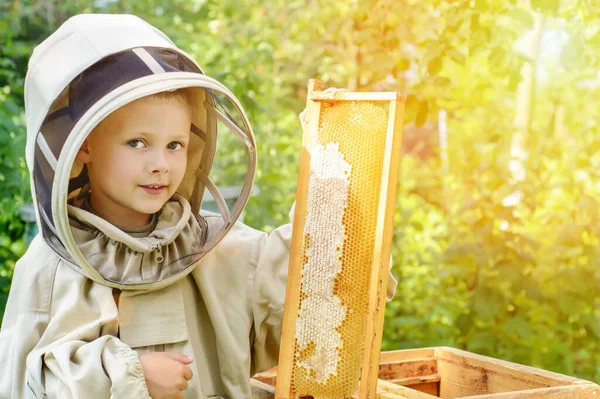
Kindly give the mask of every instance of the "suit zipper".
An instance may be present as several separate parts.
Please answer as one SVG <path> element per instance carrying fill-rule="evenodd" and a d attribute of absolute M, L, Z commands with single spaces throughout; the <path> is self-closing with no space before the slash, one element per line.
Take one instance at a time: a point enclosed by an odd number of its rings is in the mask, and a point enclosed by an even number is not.
<path fill-rule="evenodd" d="M 156 261 L 160 263 L 163 262 L 164 258 L 162 252 L 162 246 L 159 245 L 155 250 L 157 255 L 156 256 Z"/>

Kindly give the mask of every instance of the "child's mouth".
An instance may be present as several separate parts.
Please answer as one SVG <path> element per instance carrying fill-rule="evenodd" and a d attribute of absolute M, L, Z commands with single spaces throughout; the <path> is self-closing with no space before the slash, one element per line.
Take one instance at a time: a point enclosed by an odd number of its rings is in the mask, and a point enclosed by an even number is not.
<path fill-rule="evenodd" d="M 153 195 L 158 195 L 162 193 L 166 188 L 168 186 L 164 185 L 140 185 L 140 187 L 144 189 L 148 194 Z"/>

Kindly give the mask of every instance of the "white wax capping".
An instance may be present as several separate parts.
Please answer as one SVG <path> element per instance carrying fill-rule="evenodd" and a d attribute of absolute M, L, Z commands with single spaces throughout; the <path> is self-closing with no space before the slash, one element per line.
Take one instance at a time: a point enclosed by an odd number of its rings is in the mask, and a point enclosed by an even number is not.
<path fill-rule="evenodd" d="M 333 294 L 335 277 L 340 273 L 342 265 L 341 258 L 345 236 L 345 227 L 342 222 L 344 213 L 348 205 L 349 181 L 352 166 L 346 162 L 336 143 L 330 143 L 325 146 L 317 145 L 311 154 L 310 174 L 308 188 L 306 220 L 304 234 L 310 236 L 310 241 L 305 253 L 307 260 L 302 269 L 302 291 L 307 297 L 302 301 L 296 326 L 296 337 L 300 350 L 305 350 L 312 342 L 315 347 L 314 355 L 298 363 L 315 374 L 315 382 L 323 383 L 337 373 L 337 367 L 340 360 L 339 351 L 343 344 L 340 335 L 336 330 L 346 317 L 346 308 L 338 297 Z"/>

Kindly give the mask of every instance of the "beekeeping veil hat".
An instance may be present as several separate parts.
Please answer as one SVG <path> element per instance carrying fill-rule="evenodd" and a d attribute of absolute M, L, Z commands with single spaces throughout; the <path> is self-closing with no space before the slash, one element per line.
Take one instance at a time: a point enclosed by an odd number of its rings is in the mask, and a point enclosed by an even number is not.
<path fill-rule="evenodd" d="M 67 199 L 86 188 L 86 169 L 77 164 L 76 156 L 81 145 L 92 130 L 113 111 L 137 99 L 159 92 L 186 88 L 190 95 L 193 115 L 188 153 L 188 167 L 177 193 L 189 201 L 193 214 L 199 214 L 205 200 L 212 199 L 216 210 L 210 213 L 210 222 L 202 245 L 194 250 L 194 254 L 181 254 L 178 266 L 158 279 L 153 286 L 162 286 L 181 277 L 189 266 L 197 261 L 221 240 L 238 218 L 249 197 L 256 166 L 254 137 L 248 120 L 239 102 L 233 94 L 219 82 L 205 75 L 193 59 L 179 48 L 163 33 L 135 16 L 86 14 L 72 17 L 33 51 L 25 84 L 25 97 L 27 120 L 27 143 L 26 158 L 31 178 L 31 187 L 39 227 L 45 242 L 66 261 L 92 279 L 117 288 L 128 288 L 128 282 L 113 280 L 103 275 L 87 261 L 78 247 L 69 224 Z M 213 161 L 221 159 L 219 152 L 234 156 L 238 163 L 228 166 L 227 174 L 212 169 Z M 235 187 L 237 201 L 225 201 L 214 182 L 220 186 Z M 151 288 L 151 286 L 132 284 L 132 288 Z"/>

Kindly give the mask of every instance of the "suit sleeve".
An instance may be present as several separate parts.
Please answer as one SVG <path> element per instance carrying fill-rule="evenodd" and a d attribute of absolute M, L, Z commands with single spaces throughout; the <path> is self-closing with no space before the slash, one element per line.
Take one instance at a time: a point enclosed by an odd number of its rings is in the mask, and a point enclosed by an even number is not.
<path fill-rule="evenodd" d="M 118 312 L 113 300 L 110 288 L 95 283 L 59 261 L 31 276 L 31 264 L 17 264 L 0 336 L 0 398 L 124 398 L 149 398 L 142 367 L 135 351 L 118 339 Z"/>

